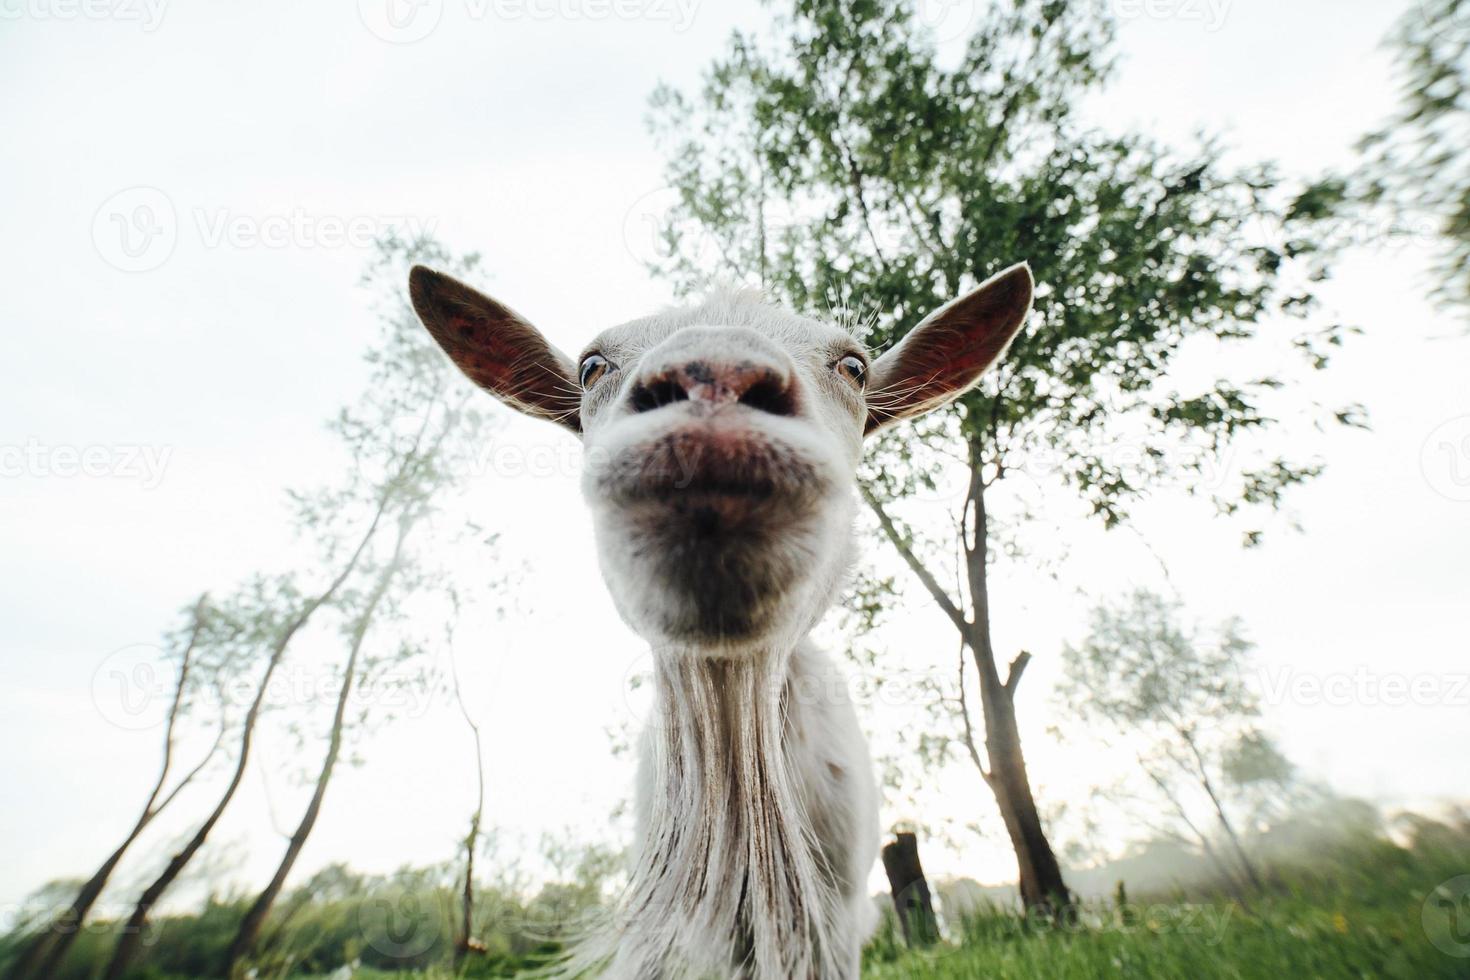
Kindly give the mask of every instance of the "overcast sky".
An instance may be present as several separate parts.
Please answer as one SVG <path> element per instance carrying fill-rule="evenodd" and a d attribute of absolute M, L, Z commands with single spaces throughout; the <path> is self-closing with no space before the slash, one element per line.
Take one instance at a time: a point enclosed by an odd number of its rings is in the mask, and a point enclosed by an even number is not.
<path fill-rule="evenodd" d="M 203 4 L 105 0 L 82 11 L 63 0 L 0 0 L 0 172 L 4 172 L 0 307 L 0 623 L 0 903 L 13 902 L 50 878 L 89 873 L 132 822 L 156 765 L 158 731 L 121 721 L 96 690 L 121 650 L 152 643 L 191 597 L 275 566 L 288 542 L 281 489 L 323 476 L 323 420 L 355 393 L 371 322 L 357 281 L 373 231 L 416 223 L 455 249 L 483 252 L 487 287 L 573 350 L 599 329 L 667 303 L 669 290 L 646 274 L 650 223 L 667 204 L 659 156 L 642 123 L 654 84 L 692 85 L 733 27 L 758 28 L 769 14 L 755 2 L 652 0 L 586 6 L 570 0 Z M 1088 600 L 1159 581 L 1159 558 L 1198 616 L 1242 615 L 1258 645 L 1272 725 L 1294 758 L 1341 789 L 1396 806 L 1465 795 L 1463 752 L 1470 739 L 1466 619 L 1470 596 L 1470 349 L 1461 324 L 1424 302 L 1426 243 L 1411 236 L 1352 255 L 1325 294 L 1330 307 L 1365 327 L 1310 397 L 1367 404 L 1374 431 L 1321 434 L 1288 425 L 1279 444 L 1324 455 L 1328 474 L 1290 499 L 1303 527 L 1250 552 L 1202 507 L 1165 494 L 1138 511 L 1138 534 L 1098 532 L 1064 499 L 1037 529 L 1039 551 L 1067 550 L 1055 578 L 1003 567 L 995 601 L 998 646 L 1037 654 L 1022 701 L 1035 780 L 1053 800 L 1085 788 L 1094 764 L 1048 739 L 1048 691 L 1060 642 L 1079 633 Z M 574 443 L 552 426 L 507 419 L 499 444 L 552 463 L 535 473 L 485 472 L 469 489 L 469 508 L 503 533 L 501 560 L 527 568 L 512 617 L 461 633 L 457 659 L 489 744 L 488 821 L 530 841 L 543 830 L 602 838 L 631 773 L 609 757 L 607 731 L 637 717 L 623 681 L 645 661 L 603 593 L 576 484 Z M 1295 174 L 1350 164 L 1352 142 L 1393 107 L 1388 62 L 1378 43 L 1403 6 L 1374 0 L 1118 0 L 1124 62 L 1118 82 L 1089 109 L 1099 122 L 1182 142 L 1201 129 L 1223 134 L 1242 159 L 1273 157 Z M 450 858 L 474 797 L 464 733 L 450 705 L 428 704 L 363 748 L 368 763 L 338 780 L 299 871 L 336 859 L 373 871 Z M 248 881 L 272 868 L 302 799 L 288 742 L 268 734 L 218 835 Z M 966 849 L 925 859 L 933 872 L 1004 881 L 1015 869 L 980 781 L 960 770 L 929 802 L 986 828 Z M 899 617 L 920 669 L 950 670 L 951 636 L 917 594 Z M 213 793 L 205 787 L 150 836 L 121 877 L 131 881 Z M 962 36 L 973 3 L 921 4 L 943 38 Z M 1331 680 L 1345 696 L 1302 696 L 1297 677 Z M 1418 684 L 1416 696 L 1391 697 L 1393 678 Z"/>

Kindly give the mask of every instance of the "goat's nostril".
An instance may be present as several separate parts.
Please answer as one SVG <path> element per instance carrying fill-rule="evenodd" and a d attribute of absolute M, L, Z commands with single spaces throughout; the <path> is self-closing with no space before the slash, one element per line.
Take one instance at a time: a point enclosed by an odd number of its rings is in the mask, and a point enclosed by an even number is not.
<path fill-rule="evenodd" d="M 649 412 L 678 402 L 693 401 L 710 407 L 737 403 L 758 411 L 791 417 L 797 413 L 795 393 L 786 378 L 771 369 L 746 362 L 728 366 L 692 361 L 647 378 L 634 386 L 629 397 L 630 408 L 636 413 Z"/>
<path fill-rule="evenodd" d="M 738 399 L 740 403 L 757 410 L 777 415 L 789 416 L 795 414 L 795 401 L 789 388 L 777 377 L 768 375 L 754 382 L 741 393 Z"/>
<path fill-rule="evenodd" d="M 635 387 L 631 396 L 631 405 L 634 412 L 646 412 L 675 402 L 687 400 L 689 396 L 684 387 L 675 380 L 666 378 L 645 384 L 640 384 Z"/>

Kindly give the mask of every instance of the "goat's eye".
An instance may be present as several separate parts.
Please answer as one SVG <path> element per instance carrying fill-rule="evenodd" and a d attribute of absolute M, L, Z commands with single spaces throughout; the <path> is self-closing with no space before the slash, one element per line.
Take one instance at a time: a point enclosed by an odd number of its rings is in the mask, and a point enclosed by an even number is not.
<path fill-rule="evenodd" d="M 867 364 L 861 358 L 855 355 L 847 355 L 837 361 L 834 366 L 836 370 L 859 388 L 864 388 L 866 381 Z"/>
<path fill-rule="evenodd" d="M 606 358 L 599 354 L 594 353 L 586 356 L 582 361 L 580 367 L 580 384 L 585 389 L 595 383 L 609 368 L 610 364 Z"/>

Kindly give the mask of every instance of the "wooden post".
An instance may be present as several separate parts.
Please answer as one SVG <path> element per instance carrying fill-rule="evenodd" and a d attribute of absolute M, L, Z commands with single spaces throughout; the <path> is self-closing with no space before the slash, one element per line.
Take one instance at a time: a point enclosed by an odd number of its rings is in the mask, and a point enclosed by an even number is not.
<path fill-rule="evenodd" d="M 938 940 L 939 934 L 930 891 L 919 859 L 916 833 L 897 833 L 894 841 L 882 848 L 882 860 L 889 881 L 895 909 L 906 944 L 911 947 L 929 946 Z"/>

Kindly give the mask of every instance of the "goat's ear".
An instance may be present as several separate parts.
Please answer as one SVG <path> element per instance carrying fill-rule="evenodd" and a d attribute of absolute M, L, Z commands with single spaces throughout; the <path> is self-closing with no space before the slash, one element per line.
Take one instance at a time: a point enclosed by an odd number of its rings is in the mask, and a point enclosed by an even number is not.
<path fill-rule="evenodd" d="M 868 387 L 866 433 L 872 433 L 896 420 L 918 416 L 950 402 L 973 386 L 989 366 L 999 359 L 1022 325 L 1031 307 L 1034 283 L 1028 266 L 1022 263 L 1001 272 L 971 292 L 933 312 L 873 364 Z"/>
<path fill-rule="evenodd" d="M 508 307 L 449 277 L 417 265 L 410 272 L 410 296 L 414 308 L 431 335 L 469 379 L 515 409 L 529 415 L 554 421 L 580 434 L 580 390 L 571 360 L 546 340 L 541 333 Z"/>

